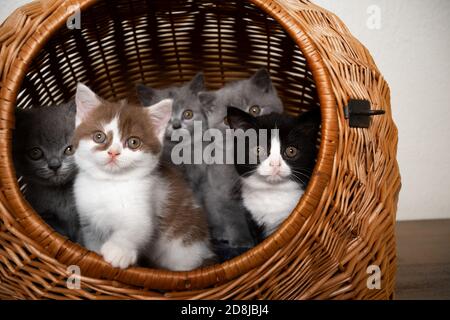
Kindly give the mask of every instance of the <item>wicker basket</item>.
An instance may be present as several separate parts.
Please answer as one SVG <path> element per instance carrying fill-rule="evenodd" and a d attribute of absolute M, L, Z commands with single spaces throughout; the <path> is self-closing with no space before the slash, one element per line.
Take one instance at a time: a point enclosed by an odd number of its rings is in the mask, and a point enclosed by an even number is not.
<path fill-rule="evenodd" d="M 46 0 L 34 2 L 15 11 L 0 28 L 0 76 L 0 298 L 10 299 L 47 298 L 87 298 L 104 299 L 109 298 L 312 299 L 388 299 L 393 297 L 396 270 L 395 217 L 400 181 L 396 159 L 397 131 L 391 116 L 389 88 L 366 49 L 351 34 L 336 16 L 306 0 L 195 0 Z M 290 217 L 274 235 L 247 253 L 223 264 L 189 272 L 172 272 L 139 268 L 123 270 L 114 269 L 95 254 L 67 240 L 49 228 L 25 201 L 20 191 L 11 157 L 11 139 L 14 126 L 14 108 L 59 103 L 72 98 L 78 80 L 84 82 L 105 98 L 123 98 L 139 82 L 160 86 L 188 80 L 199 70 L 204 70 L 209 85 L 214 89 L 231 80 L 245 78 L 261 66 L 267 66 L 289 114 L 320 107 L 322 115 L 321 144 L 316 166 L 307 191 Z M 374 110 L 384 110 L 387 114 L 374 118 L 368 129 L 351 128 L 345 112 L 350 99 L 367 99 Z M 381 270 L 381 289 L 370 290 L 367 285 L 369 265 L 379 266 Z M 81 289 L 69 289 L 65 282 L 71 274 L 70 265 L 80 266 Z M 81 30 L 68 28 L 66 23 L 76 12 L 77 5 L 81 13 Z"/>

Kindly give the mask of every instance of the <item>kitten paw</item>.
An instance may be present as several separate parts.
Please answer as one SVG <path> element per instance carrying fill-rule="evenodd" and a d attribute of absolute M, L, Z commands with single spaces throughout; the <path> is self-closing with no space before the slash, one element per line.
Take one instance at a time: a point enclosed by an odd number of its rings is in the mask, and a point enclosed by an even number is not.
<path fill-rule="evenodd" d="M 137 262 L 137 250 L 130 249 L 119 246 L 112 242 L 106 242 L 102 247 L 100 251 L 104 259 L 114 267 L 124 269 Z"/>

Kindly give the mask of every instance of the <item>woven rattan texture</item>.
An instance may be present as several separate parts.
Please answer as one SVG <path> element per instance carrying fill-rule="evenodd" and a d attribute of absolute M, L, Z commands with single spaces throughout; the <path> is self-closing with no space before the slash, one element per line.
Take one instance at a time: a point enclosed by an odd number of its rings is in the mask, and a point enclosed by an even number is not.
<path fill-rule="evenodd" d="M 0 29 L 0 298 L 111 299 L 119 298 L 298 299 L 392 299 L 395 284 L 396 256 L 394 226 L 400 179 L 396 158 L 397 130 L 392 120 L 389 89 L 367 50 L 353 37 L 337 17 L 308 1 L 290 0 L 259 0 L 245 1 L 139 0 L 77 1 L 48 0 L 34 2 L 16 10 Z M 134 268 L 122 271 L 113 269 L 99 257 L 66 240 L 48 228 L 23 199 L 11 159 L 11 138 L 14 127 L 14 107 L 24 108 L 66 101 L 73 96 L 76 82 L 83 81 L 106 98 L 126 98 L 138 81 L 157 87 L 187 80 L 202 69 L 212 90 L 229 81 L 245 77 L 263 65 L 269 68 L 287 111 L 294 114 L 307 109 L 321 107 L 322 125 L 320 149 L 315 170 L 307 191 L 290 217 L 274 235 L 247 253 L 224 264 L 190 272 L 172 272 Z M 374 108 L 386 111 L 386 115 L 374 119 L 369 129 L 350 129 L 342 110 L 350 98 L 368 99 Z M 381 290 L 369 290 L 367 268 L 370 264 L 379 266 L 382 273 Z M 80 289 L 69 289 L 66 285 L 70 265 L 80 265 L 82 276 Z M 68 30 L 65 22 L 73 13 L 72 5 L 80 6 L 82 30 Z"/>

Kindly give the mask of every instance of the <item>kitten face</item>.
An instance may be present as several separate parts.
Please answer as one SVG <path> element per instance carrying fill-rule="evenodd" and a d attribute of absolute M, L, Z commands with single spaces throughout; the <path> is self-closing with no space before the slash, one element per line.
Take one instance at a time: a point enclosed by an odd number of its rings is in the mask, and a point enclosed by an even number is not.
<path fill-rule="evenodd" d="M 104 102 L 85 86 L 79 83 L 77 90 L 76 98 L 77 110 L 76 118 L 77 126 L 74 137 L 75 159 L 78 166 L 83 170 L 99 178 L 127 178 L 145 175 L 152 171 L 158 164 L 164 133 L 164 129 L 170 117 L 172 100 L 164 100 L 150 108 L 145 108 L 129 106 L 126 102 L 114 103 Z"/>
<path fill-rule="evenodd" d="M 278 96 L 270 78 L 268 71 L 263 68 L 256 72 L 253 76 L 248 79 L 242 80 L 232 83 L 217 91 L 213 92 L 200 92 L 199 97 L 201 104 L 207 115 L 208 119 L 208 124 L 210 128 L 216 128 L 224 131 L 230 128 L 226 123 L 225 118 L 227 114 L 227 107 L 232 106 L 242 110 L 254 116 L 259 116 L 269 114 L 275 112 L 280 114 L 283 110 L 282 103 Z"/>
<path fill-rule="evenodd" d="M 16 123 L 17 129 L 14 133 L 14 140 L 13 147 L 14 161 L 19 174 L 23 175 L 26 179 L 35 183 L 48 186 L 60 186 L 72 181 L 76 173 L 76 168 L 73 155 L 73 148 L 71 144 L 75 126 L 75 104 L 72 102 L 55 106 L 44 107 L 27 110 L 16 110 Z"/>
<path fill-rule="evenodd" d="M 316 112 L 312 112 L 306 113 L 297 118 L 286 115 L 276 114 L 272 114 L 259 117 L 254 117 L 236 108 L 228 108 L 228 120 L 232 128 L 246 130 L 252 129 L 257 131 L 261 129 L 267 129 L 267 146 L 260 142 L 257 147 L 251 149 L 247 143 L 245 151 L 247 154 L 245 164 L 236 164 L 236 168 L 239 174 L 244 178 L 252 176 L 257 177 L 262 181 L 271 184 L 281 183 L 286 181 L 293 180 L 305 187 L 312 172 L 314 165 L 316 153 L 315 145 L 320 124 L 320 115 Z M 257 164 L 252 164 L 248 161 L 250 152 L 257 154 Z"/>
<path fill-rule="evenodd" d="M 188 130 L 192 134 L 194 130 L 194 121 L 202 121 L 206 126 L 206 118 L 197 95 L 200 91 L 205 89 L 204 81 L 204 77 L 202 73 L 198 73 L 190 82 L 183 85 L 183 86 L 164 89 L 154 89 L 141 85 L 136 86 L 139 99 L 144 106 L 148 107 L 164 99 L 173 99 L 172 114 L 167 126 L 165 135 L 166 143 L 177 143 L 171 141 L 172 132 L 182 129 Z"/>

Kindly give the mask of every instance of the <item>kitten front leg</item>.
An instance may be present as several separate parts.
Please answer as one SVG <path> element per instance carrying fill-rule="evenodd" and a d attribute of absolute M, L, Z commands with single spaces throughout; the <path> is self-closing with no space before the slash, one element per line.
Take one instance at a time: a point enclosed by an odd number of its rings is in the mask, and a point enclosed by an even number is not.
<path fill-rule="evenodd" d="M 145 228 L 132 228 L 113 232 L 109 239 L 104 243 L 100 250 L 100 252 L 104 259 L 114 267 L 124 269 L 132 265 L 136 264 L 139 252 L 139 250 L 151 236 L 150 232 L 142 232 Z"/>
<path fill-rule="evenodd" d="M 109 240 L 101 247 L 100 251 L 104 259 L 114 267 L 124 269 L 132 265 L 136 264 L 138 255 L 138 251 L 137 248 L 129 247 L 125 245 L 114 240 Z"/>
<path fill-rule="evenodd" d="M 136 236 L 139 232 L 132 229 L 121 230 L 110 233 L 105 230 L 101 230 L 101 228 L 96 228 L 90 224 L 82 226 L 82 239 L 87 249 L 95 252 L 100 255 L 109 263 L 114 267 L 126 268 L 131 265 L 136 263 L 138 254 L 137 249 L 138 248 Z"/>
<path fill-rule="evenodd" d="M 225 230 L 225 234 L 231 246 L 235 248 L 250 248 L 256 245 L 255 240 L 252 236 L 246 215 L 246 211 L 242 204 L 236 201 L 229 201 L 228 204 L 223 206 L 222 214 L 227 217 L 226 225 Z"/>

